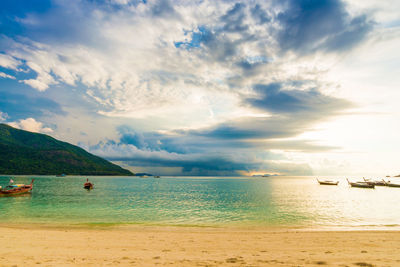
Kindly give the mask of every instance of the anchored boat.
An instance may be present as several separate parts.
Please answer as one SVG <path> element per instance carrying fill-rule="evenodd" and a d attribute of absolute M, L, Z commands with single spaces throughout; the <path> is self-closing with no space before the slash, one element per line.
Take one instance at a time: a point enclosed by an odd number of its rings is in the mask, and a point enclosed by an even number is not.
<path fill-rule="evenodd" d="M 367 182 L 350 182 L 346 177 L 346 179 L 351 187 L 366 188 L 370 188 L 374 189 L 375 187 L 375 185 Z"/>
<path fill-rule="evenodd" d="M 387 183 L 386 183 L 388 187 L 400 187 L 400 184 L 390 182 L 389 180 Z"/>
<path fill-rule="evenodd" d="M 33 184 L 34 180 L 33 178 L 30 185 L 20 184 L 10 185 L 6 186 L 3 190 L 0 186 L 0 196 L 8 196 L 19 195 L 23 194 L 30 193 L 33 188 Z"/>
<path fill-rule="evenodd" d="M 93 189 L 94 185 L 94 184 L 88 181 L 88 178 L 85 184 L 84 182 L 84 187 L 83 185 L 84 189 L 90 190 Z"/>
<path fill-rule="evenodd" d="M 320 185 L 338 185 L 339 181 L 335 181 L 327 180 L 320 181 L 318 178 L 317 180 Z"/>
<path fill-rule="evenodd" d="M 387 181 L 386 183 L 383 179 L 381 181 L 377 180 L 374 181 L 374 180 L 367 179 L 363 178 L 366 183 L 375 185 L 376 186 L 385 186 L 387 185 Z"/>

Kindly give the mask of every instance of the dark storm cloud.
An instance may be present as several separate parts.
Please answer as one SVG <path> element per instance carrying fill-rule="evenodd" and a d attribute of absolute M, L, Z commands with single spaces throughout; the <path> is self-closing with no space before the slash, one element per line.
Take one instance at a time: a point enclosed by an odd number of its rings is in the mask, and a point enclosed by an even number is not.
<path fill-rule="evenodd" d="M 175 10 L 175 9 L 172 3 L 168 0 L 162 0 L 155 2 L 151 9 L 152 15 L 155 17 L 174 18 L 179 18 L 180 16 Z"/>
<path fill-rule="evenodd" d="M 242 44 L 252 44 L 259 49 L 261 53 L 273 45 L 277 45 L 278 50 L 285 52 L 290 50 L 297 52 L 300 56 L 318 51 L 331 52 L 339 52 L 351 49 L 362 41 L 372 29 L 374 23 L 367 14 L 361 14 L 357 16 L 350 15 L 342 1 L 338 0 L 289 0 L 282 2 L 276 2 L 268 6 L 257 3 L 244 2 L 236 2 L 220 17 L 215 25 L 198 25 L 208 31 L 194 30 L 193 40 L 186 41 L 188 45 L 195 43 L 205 49 L 205 54 L 215 61 L 240 67 L 245 71 L 251 67 L 245 60 L 240 58 Z M 263 33 L 255 31 L 254 25 L 261 25 L 265 28 Z M 272 7 L 281 6 L 282 11 L 275 14 Z M 228 35 L 235 34 L 235 39 Z M 271 42 L 271 36 L 275 41 Z"/>
<path fill-rule="evenodd" d="M 246 99 L 245 102 L 253 107 L 265 110 L 270 112 L 279 114 L 300 113 L 314 114 L 324 116 L 329 116 L 350 107 L 352 105 L 346 100 L 325 95 L 321 93 L 317 89 L 313 88 L 308 90 L 286 90 L 282 88 L 284 86 L 280 83 L 272 83 L 270 84 L 259 84 L 254 86 L 254 90 L 258 93 L 258 97 Z"/>
<path fill-rule="evenodd" d="M 261 5 L 257 4 L 255 6 L 251 8 L 251 14 L 253 18 L 256 22 L 258 24 L 265 24 L 271 22 L 271 18 L 270 15 L 268 15 L 267 11 L 263 9 Z"/>
<path fill-rule="evenodd" d="M 304 121 L 300 121 L 297 125 L 298 118 L 275 118 L 263 119 L 247 118 L 243 120 L 236 120 L 232 122 L 198 130 L 192 130 L 188 131 L 176 130 L 173 135 L 169 134 L 161 134 L 153 132 L 139 133 L 127 125 L 118 127 L 118 131 L 120 135 L 120 141 L 109 143 L 115 145 L 131 145 L 140 150 L 147 151 L 163 151 L 182 155 L 186 155 L 206 153 L 216 151 L 226 151 L 244 149 L 278 149 L 291 151 L 316 152 L 327 151 L 337 149 L 337 147 L 318 145 L 309 140 L 283 140 L 279 141 L 275 138 L 289 138 L 299 134 L 306 128 Z M 288 127 L 281 127 L 279 130 L 275 127 L 284 124 Z M 265 125 L 264 129 L 257 129 L 261 125 Z"/>
<path fill-rule="evenodd" d="M 195 136 L 199 136 L 227 140 L 254 140 L 278 138 L 288 138 L 296 136 L 311 129 L 317 123 L 323 121 L 340 114 L 354 105 L 348 101 L 323 94 L 317 88 L 305 89 L 285 89 L 286 84 L 295 85 L 306 83 L 301 81 L 284 83 L 259 84 L 254 86 L 254 90 L 257 96 L 252 98 L 248 98 L 243 100 L 244 105 L 270 113 L 272 115 L 261 117 L 249 117 L 237 119 L 233 119 L 206 129 L 194 130 L 186 133 Z"/>
<path fill-rule="evenodd" d="M 276 18 L 282 28 L 278 33 L 277 39 L 282 50 L 291 50 L 303 53 L 309 53 L 317 50 L 334 51 L 346 50 L 351 48 L 362 40 L 372 28 L 373 24 L 369 18 L 364 14 L 359 16 L 353 17 L 346 11 L 344 2 L 337 0 L 290 0 L 285 2 L 288 6 L 283 12 L 279 13 Z"/>
<path fill-rule="evenodd" d="M 200 48 L 204 50 L 201 55 L 207 60 L 224 64 L 232 64 L 240 67 L 247 68 L 251 67 L 250 63 L 246 65 L 246 61 L 240 58 L 240 46 L 245 43 L 249 43 L 257 41 L 256 37 L 250 30 L 250 26 L 246 20 L 249 19 L 249 6 L 245 3 L 234 3 L 226 12 L 226 13 L 219 17 L 216 25 L 199 25 L 197 29 L 193 31 L 191 40 L 183 42 L 175 42 L 175 46 L 179 48 Z M 260 20 L 261 13 L 254 11 L 258 20 Z M 234 39 L 228 35 L 234 34 L 239 37 Z M 239 56 L 239 60 L 235 58 Z"/>
<path fill-rule="evenodd" d="M 306 174 L 310 174 L 311 170 L 308 165 L 289 164 L 283 165 L 271 162 L 282 157 L 267 151 L 273 149 L 278 149 L 290 151 L 315 152 L 328 151 L 336 148 L 315 144 L 309 140 L 276 140 L 276 138 L 292 137 L 303 132 L 311 124 L 293 117 L 280 117 L 276 116 L 268 118 L 247 118 L 240 120 L 233 120 L 228 123 L 220 124 L 213 127 L 196 130 L 177 130 L 170 134 L 162 134 L 153 132 L 139 133 L 125 124 L 117 128 L 121 138 L 117 141 L 110 140 L 90 147 L 90 151 L 113 161 L 119 161 L 131 166 L 154 167 L 167 167 L 182 168 L 177 174 L 184 175 L 238 175 L 242 172 L 248 172 L 261 169 L 275 171 L 293 172 Z M 253 151 L 250 155 L 247 151 Z"/>
<path fill-rule="evenodd" d="M 209 156 L 201 155 L 186 157 L 182 157 L 181 159 L 164 157 L 159 157 L 153 154 L 151 158 L 145 157 L 136 156 L 133 158 L 109 158 L 110 160 L 117 161 L 124 161 L 128 162 L 131 166 L 158 167 L 181 167 L 183 172 L 190 172 L 194 169 L 202 173 L 211 171 L 218 172 L 223 172 L 233 174 L 237 174 L 236 171 L 244 170 L 245 171 L 252 170 L 256 169 L 260 167 L 261 163 L 248 162 L 246 163 L 240 162 L 236 162 L 232 159 L 226 158 L 220 155 L 218 156 Z"/>
<path fill-rule="evenodd" d="M 246 9 L 246 5 L 242 3 L 236 3 L 227 13 L 220 18 L 223 23 L 224 23 L 223 31 L 230 32 L 243 32 L 248 30 L 249 26 L 245 24 L 246 12 L 245 14 Z"/>
<path fill-rule="evenodd" d="M 226 122 L 209 128 L 189 131 L 191 135 L 200 136 L 211 138 L 227 140 L 255 140 L 277 138 L 283 138 L 294 137 L 309 128 L 309 123 L 303 123 L 308 121 L 306 120 L 299 120 L 294 118 L 282 116 L 274 116 L 270 117 L 247 117 Z"/>
<path fill-rule="evenodd" d="M 165 151 L 171 153 L 185 154 L 192 152 L 196 152 L 196 149 L 187 144 L 179 138 L 175 138 L 167 135 L 163 135 L 155 132 L 139 132 L 127 125 L 121 125 L 117 127 L 120 138 L 118 144 L 132 145 L 141 150 L 158 151 Z"/>
<path fill-rule="evenodd" d="M 176 171 L 176 175 L 190 175 L 201 176 L 205 175 L 228 176 L 234 176 L 241 175 L 245 172 L 250 172 L 260 170 L 268 170 L 271 172 L 277 172 L 289 174 L 306 175 L 312 174 L 311 168 L 306 164 L 284 163 L 278 163 L 260 158 L 261 159 L 239 157 L 235 154 L 230 154 L 234 156 L 229 156 L 221 154 L 219 155 L 214 153 L 185 155 L 181 156 L 171 155 L 163 155 L 152 153 L 145 155 L 139 153 L 137 155 L 129 157 L 108 157 L 107 159 L 114 161 L 123 162 L 128 165 L 146 167 L 150 170 L 152 167 L 179 168 L 180 170 Z"/>
<path fill-rule="evenodd" d="M 136 132 L 131 128 L 127 126 L 122 125 L 117 128 L 117 130 L 121 136 L 120 141 L 120 143 L 125 144 L 130 144 L 140 149 L 144 149 L 149 147 L 148 143 L 146 142 L 145 142 L 143 134 Z"/>

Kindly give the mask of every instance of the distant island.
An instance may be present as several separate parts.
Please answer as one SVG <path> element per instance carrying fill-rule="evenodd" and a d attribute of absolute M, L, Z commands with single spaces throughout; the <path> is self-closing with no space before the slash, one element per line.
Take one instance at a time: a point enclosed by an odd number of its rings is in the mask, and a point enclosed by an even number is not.
<path fill-rule="evenodd" d="M 47 135 L 35 133 L 17 129 L 5 124 L 0 124 L 0 174 L 29 175 L 29 174 L 44 175 L 54 175 L 58 174 L 75 175 L 118 175 L 125 176 L 134 175 L 133 173 L 125 169 L 102 158 L 89 153 L 80 147 L 55 139 Z"/>
<path fill-rule="evenodd" d="M 277 174 L 255 174 L 257 175 L 252 175 L 252 177 L 267 177 L 280 176 Z"/>

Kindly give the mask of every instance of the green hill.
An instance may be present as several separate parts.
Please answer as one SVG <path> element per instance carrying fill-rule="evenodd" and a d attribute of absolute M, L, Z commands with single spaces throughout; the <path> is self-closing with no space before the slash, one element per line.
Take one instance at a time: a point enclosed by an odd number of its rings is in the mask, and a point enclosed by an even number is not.
<path fill-rule="evenodd" d="M 5 124 L 0 124 L 0 174 L 26 174 L 49 175 L 59 174 L 76 175 L 134 175 L 128 170 L 124 169 L 117 165 L 113 164 L 106 160 L 87 152 L 82 148 L 55 139 L 47 135 L 30 132 L 13 128 Z"/>

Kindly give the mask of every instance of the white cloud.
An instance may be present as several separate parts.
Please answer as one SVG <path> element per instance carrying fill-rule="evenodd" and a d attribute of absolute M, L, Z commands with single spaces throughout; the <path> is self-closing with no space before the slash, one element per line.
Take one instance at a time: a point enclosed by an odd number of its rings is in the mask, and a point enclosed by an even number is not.
<path fill-rule="evenodd" d="M 14 76 L 6 74 L 7 73 L 0 72 L 0 77 L 4 78 L 15 79 L 16 79 Z"/>
<path fill-rule="evenodd" d="M 17 67 L 22 64 L 21 61 L 20 61 L 9 55 L 3 54 L 0 53 L 0 66 L 6 68 L 10 69 L 17 70 Z"/>
<path fill-rule="evenodd" d="M 369 1 L 361 0 L 346 0 L 349 9 L 355 12 L 366 11 L 370 13 L 374 16 L 376 20 L 380 22 L 386 27 L 391 27 L 395 24 L 399 25 L 399 15 L 398 11 L 400 8 L 400 2 L 396 0 L 388 0 L 384 1 L 376 0 L 367 0 Z"/>
<path fill-rule="evenodd" d="M 22 82 L 40 91 L 45 91 L 49 86 L 48 84 L 44 82 L 39 80 L 40 79 L 30 79 L 26 80 L 22 80 Z"/>
<path fill-rule="evenodd" d="M 32 132 L 43 133 L 52 133 L 53 131 L 51 128 L 47 127 L 43 127 L 43 123 L 37 121 L 33 118 L 28 118 L 26 119 L 22 119 L 17 122 L 13 122 L 7 123 L 12 127 L 28 131 Z"/>
<path fill-rule="evenodd" d="M 8 114 L 6 113 L 4 113 L 0 111 L 0 122 L 4 121 L 8 118 Z"/>
<path fill-rule="evenodd" d="M 175 6 L 180 18 L 155 17 L 150 14 L 157 2 L 151 2 L 147 5 L 142 4 L 111 14 L 99 9 L 91 9 L 80 27 L 84 28 L 88 25 L 100 25 L 91 29 L 89 38 L 96 40 L 96 44 L 80 42 L 66 43 L 57 42 L 50 44 L 35 42 L 28 39 L 10 41 L 8 52 L 13 57 L 25 60 L 27 65 L 38 77 L 22 80 L 22 82 L 40 91 L 45 91 L 52 85 L 59 83 L 71 85 L 81 83 L 88 88 L 87 95 L 104 107 L 99 112 L 106 116 L 139 117 L 151 116 L 168 117 L 185 112 L 192 121 L 204 121 L 209 119 L 210 109 L 216 117 L 220 115 L 229 116 L 231 107 L 237 106 L 239 99 L 236 92 L 227 86 L 227 80 L 236 75 L 230 61 L 224 66 L 217 62 L 212 62 L 198 50 L 186 51 L 175 47 L 174 42 L 190 39 L 192 34 L 185 35 L 186 30 L 196 30 L 200 24 L 213 23 L 231 7 L 230 3 L 217 3 L 205 1 L 196 8 L 189 4 L 179 4 Z M 254 52 L 254 44 L 243 44 L 243 50 Z M 215 101 L 216 92 L 219 100 Z"/>

